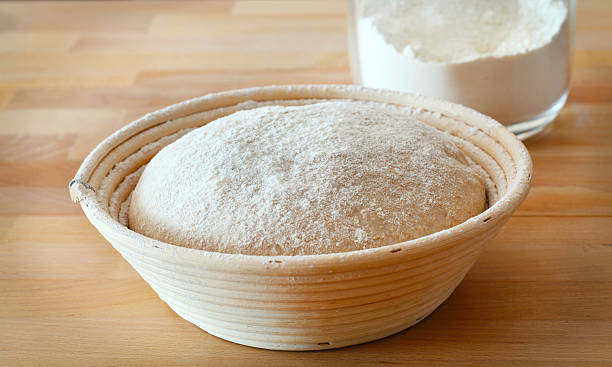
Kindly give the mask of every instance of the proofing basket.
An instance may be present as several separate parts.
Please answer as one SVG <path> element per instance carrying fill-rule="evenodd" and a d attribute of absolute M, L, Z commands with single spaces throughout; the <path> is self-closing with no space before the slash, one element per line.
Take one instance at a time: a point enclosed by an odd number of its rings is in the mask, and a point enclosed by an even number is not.
<path fill-rule="evenodd" d="M 420 321 L 436 309 L 456 288 L 477 258 L 483 246 L 493 238 L 526 196 L 531 182 L 532 166 L 528 152 L 519 140 L 503 126 L 476 111 L 454 104 L 430 98 L 348 85 L 302 85 L 261 87 L 211 94 L 174 105 L 146 115 L 121 129 L 103 141 L 86 158 L 70 184 L 71 198 L 80 204 L 88 219 L 154 290 L 177 314 L 213 335 L 241 344 L 268 349 L 289 350 L 312 350 L 336 348 L 375 340 L 398 332 Z M 192 129 L 239 110 L 266 105 L 300 105 L 335 99 L 376 101 L 405 106 L 413 110 L 416 118 L 446 133 L 488 176 L 487 195 L 489 206 L 487 210 L 459 225 L 418 239 L 377 248 L 343 253 L 301 256 L 259 256 L 216 253 L 181 247 L 155 240 L 130 230 L 127 226 L 127 213 L 130 195 L 146 163 L 162 148 Z"/>

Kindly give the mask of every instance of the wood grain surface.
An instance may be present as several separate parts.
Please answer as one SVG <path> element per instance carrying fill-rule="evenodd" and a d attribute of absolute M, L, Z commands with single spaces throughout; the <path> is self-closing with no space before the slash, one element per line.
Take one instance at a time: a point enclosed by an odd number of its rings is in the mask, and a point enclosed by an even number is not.
<path fill-rule="evenodd" d="M 324 352 L 274 352 L 240 346 L 209 335 L 175 315 L 87 221 L 79 207 L 69 200 L 67 185 L 86 154 L 108 134 L 146 112 L 208 92 L 259 85 L 301 83 L 351 83 L 345 41 L 345 1 L 246 1 L 156 2 L 0 2 L 0 366 L 257 365 L 304 366 L 346 366 L 395 365 L 426 366 L 612 366 L 612 56 L 612 3 L 608 0 L 581 0 L 578 4 L 575 63 L 570 99 L 550 132 L 527 143 L 535 164 L 534 185 L 526 201 L 480 258 L 457 290 L 436 312 L 416 326 L 389 338 L 363 345 Z"/>

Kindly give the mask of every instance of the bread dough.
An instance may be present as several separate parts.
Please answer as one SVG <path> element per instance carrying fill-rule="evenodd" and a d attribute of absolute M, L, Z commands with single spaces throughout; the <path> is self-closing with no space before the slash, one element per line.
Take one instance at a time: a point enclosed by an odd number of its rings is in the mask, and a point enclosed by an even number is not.
<path fill-rule="evenodd" d="M 129 227 L 141 234 L 180 246 L 225 253 L 259 255 L 310 255 L 343 252 L 388 245 L 420 237 L 454 226 L 483 211 L 487 205 L 484 181 L 467 157 L 453 144 L 449 136 L 417 120 L 408 108 L 374 102 L 363 102 L 346 100 L 291 107 L 271 106 L 241 111 L 216 120 L 187 134 L 160 151 L 146 167 L 132 195 L 129 211 Z"/>

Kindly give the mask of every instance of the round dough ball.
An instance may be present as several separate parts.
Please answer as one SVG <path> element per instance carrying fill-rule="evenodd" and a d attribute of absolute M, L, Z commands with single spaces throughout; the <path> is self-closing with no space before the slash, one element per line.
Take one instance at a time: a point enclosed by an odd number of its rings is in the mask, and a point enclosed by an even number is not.
<path fill-rule="evenodd" d="M 487 205 L 484 180 L 463 153 L 452 142 L 449 136 L 415 119 L 409 109 L 375 102 L 331 101 L 292 107 L 272 106 L 240 111 L 212 122 L 189 133 L 160 151 L 146 167 L 132 195 L 129 211 L 129 227 L 141 234 L 180 246 L 225 253 L 257 255 L 307 255 L 343 252 L 383 246 L 421 237 L 454 226 L 483 211 Z"/>

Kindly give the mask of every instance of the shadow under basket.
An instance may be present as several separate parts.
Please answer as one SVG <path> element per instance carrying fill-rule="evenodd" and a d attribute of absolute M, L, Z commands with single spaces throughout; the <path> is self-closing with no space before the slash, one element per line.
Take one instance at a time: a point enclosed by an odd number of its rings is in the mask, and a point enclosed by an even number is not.
<path fill-rule="evenodd" d="M 519 140 L 503 126 L 476 111 L 454 104 L 430 98 L 348 85 L 302 85 L 262 87 L 211 94 L 174 105 L 149 114 L 129 124 L 106 139 L 88 155 L 70 185 L 71 198 L 80 204 L 88 219 L 97 229 L 176 313 L 209 333 L 230 341 L 254 347 L 282 350 L 316 350 L 342 347 L 371 341 L 396 333 L 417 323 L 436 309 L 452 292 L 464 277 L 486 243 L 492 239 L 527 195 L 531 181 L 532 165 L 528 152 Z M 146 163 L 162 148 L 194 128 L 236 111 L 267 105 L 301 105 L 336 99 L 375 101 L 405 106 L 414 110 L 414 117 L 450 135 L 455 144 L 479 166 L 488 177 L 487 194 L 490 206 L 484 212 L 452 228 L 410 241 L 377 248 L 342 253 L 301 256 L 257 256 L 219 253 L 181 247 L 155 240 L 130 230 L 127 226 L 127 213 L 130 195 Z"/>

